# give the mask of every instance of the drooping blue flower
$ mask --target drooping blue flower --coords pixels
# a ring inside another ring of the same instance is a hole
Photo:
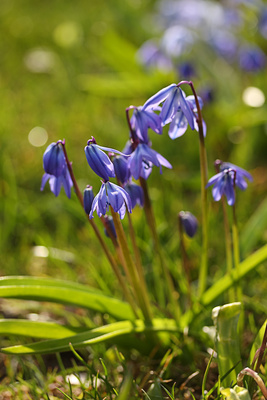
[[[128,180],[130,176],[130,172],[128,167],[128,163],[126,157],[121,156],[117,155],[119,156],[115,156],[112,160],[114,167],[116,176],[120,183],[124,185]]]
[[[235,186],[239,187],[241,190],[245,190],[247,186],[246,178],[252,182],[252,176],[248,172],[241,168],[233,164],[229,163],[224,163],[217,160],[215,164],[220,165],[220,172],[211,178],[206,186],[207,187],[214,185],[212,189],[212,194],[215,201],[219,201],[224,194],[227,198],[227,202],[231,207],[235,202]]]
[[[91,210],[92,205],[94,197],[92,186],[88,185],[85,189],[83,195],[83,197],[84,209],[87,215],[89,215]]]
[[[172,61],[171,61],[169,57],[167,57],[154,40],[148,40],[141,46],[137,53],[137,58],[140,63],[146,67],[160,70],[165,71],[170,71],[173,67]]]
[[[62,146],[62,141],[58,141],[57,143],[51,143],[47,148],[44,153],[43,158],[43,167],[45,172],[50,175],[54,175],[55,177],[59,177],[62,173],[66,165],[65,157],[64,154]]]
[[[195,216],[191,213],[187,211],[182,211],[179,213],[179,217],[182,223],[185,232],[191,239],[196,234],[198,226],[198,222]]]
[[[147,109],[144,105],[139,107],[135,107],[130,121],[132,129],[133,129],[137,137],[143,142],[148,143],[148,127],[158,134],[162,134],[162,129],[161,118],[151,109]]]
[[[154,109],[159,106],[159,104],[163,103],[161,111],[159,115],[162,122],[162,127],[168,124],[174,120],[181,119],[181,118],[186,120],[193,131],[195,128],[194,119],[194,115],[190,105],[187,100],[185,94],[180,87],[173,83],[165,88],[162,89],[157,93],[145,102],[144,107],[147,109]]]
[[[53,175],[46,173],[43,175],[41,185],[41,190],[42,192],[47,181],[49,181],[50,189],[55,195],[56,197],[60,194],[61,187],[63,187],[68,198],[72,197],[71,196],[71,188],[73,185],[72,179],[71,178],[67,167],[66,166],[61,175],[57,177]]]
[[[144,203],[144,195],[142,187],[133,182],[128,182],[124,187],[125,191],[129,194],[131,200],[132,206],[133,209],[136,205],[137,204],[141,207],[143,207]]]
[[[244,178],[248,179],[251,183],[253,180],[252,176],[250,173],[243,169],[231,163],[227,162],[222,162],[220,165],[220,170],[222,171],[226,169],[231,169],[235,171],[235,185],[241,189],[241,190],[245,190],[247,187],[247,182]]]
[[[143,143],[139,143],[133,153],[129,156],[128,163],[129,168],[132,176],[137,179],[141,176],[146,165],[149,168],[151,168],[151,163],[156,166],[160,168],[160,173],[162,173],[162,166],[164,166],[171,169],[172,167],[170,163],[162,156],[154,150],[150,148],[147,144]]]
[[[99,217],[100,216],[105,215],[108,210],[110,205],[115,212],[119,213],[121,220],[124,216],[126,211],[126,206],[129,212],[133,211],[132,210],[131,200],[129,194],[121,187],[108,181],[102,183],[99,193],[94,198],[89,216],[92,220],[94,211],[96,210]]]
[[[105,223],[108,227],[111,232],[116,239],[117,237],[116,231],[115,229],[114,222],[112,216],[105,215]],[[107,228],[104,228],[104,232],[107,237],[109,238],[110,236],[108,232]]]
[[[88,140],[87,145],[84,150],[85,150],[86,158],[88,163],[91,168],[95,173],[106,181],[111,177],[115,177],[115,173],[113,164],[109,158],[107,154],[102,151],[102,149],[109,151],[113,151],[113,149],[105,148],[97,145],[94,138]]]

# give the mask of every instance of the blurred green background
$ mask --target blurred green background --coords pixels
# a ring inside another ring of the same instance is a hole
[[[1,275],[24,274],[58,277],[88,283],[113,294],[119,292],[111,271],[97,243],[74,194],[70,201],[62,191],[56,199],[47,186],[41,193],[42,155],[49,143],[65,138],[69,156],[81,190],[88,184],[93,185],[96,194],[101,182],[88,167],[83,149],[92,134],[99,144],[122,150],[129,135],[124,110],[131,104],[142,105],[147,98],[163,87],[183,79],[174,72],[147,70],[136,62],[136,51],[155,29],[151,14],[156,3],[150,0],[82,1],[1,0],[0,9],[1,54],[0,81],[1,88],[0,131],[1,136],[0,157]],[[207,126],[207,148],[210,178],[214,173],[213,162],[217,158],[234,163],[251,171],[254,181],[245,192],[237,194],[237,213],[241,235],[242,257],[266,242],[267,234],[266,170],[267,116],[266,105],[251,107],[242,100],[244,90],[250,86],[256,86],[267,96],[267,70],[254,74],[245,73],[216,56],[205,48],[198,48],[190,55],[200,70],[194,81],[197,92],[211,86],[214,91],[214,101],[204,106],[203,113]],[[179,249],[176,214],[183,209],[191,211],[200,219],[200,183],[197,133],[189,130],[183,137],[171,142],[165,130],[162,138],[151,131],[152,146],[172,163],[174,170],[164,170],[161,177],[156,167],[149,179],[150,193],[155,206],[158,229],[168,263],[175,277]],[[224,248],[221,204],[214,203],[209,192],[210,206],[210,233],[211,241],[209,259],[211,280],[224,273]],[[153,248],[141,209],[134,211],[134,221],[149,280],[153,266]],[[194,241],[188,240],[187,246],[194,265],[193,278],[197,278],[201,239],[199,234]],[[254,275],[261,283],[261,293],[266,293],[266,267],[262,266]],[[246,287],[245,295],[259,295],[257,287]]]

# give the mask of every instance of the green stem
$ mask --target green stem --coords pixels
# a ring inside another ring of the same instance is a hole
[[[117,264],[114,258],[110,252],[100,233],[100,232],[94,221],[88,218],[88,221],[92,227],[97,238],[111,266],[113,271],[115,274],[120,284],[126,299],[131,306],[136,317],[138,318],[137,308],[134,302],[130,292],[128,288],[125,283],[124,277],[121,274]],[[65,139],[62,143],[62,146],[64,153],[68,169],[72,180],[76,195],[84,211],[83,196],[80,190],[73,172],[72,165],[68,158],[65,145]],[[110,235],[113,236],[112,232],[109,232]]]
[[[133,286],[134,292],[140,307],[146,320],[150,322],[152,321],[152,314],[149,303],[147,304],[140,289],[140,284],[138,275],[135,266],[131,257],[125,233],[124,231],[118,214],[110,207],[118,240],[119,245],[121,249],[127,267],[130,275]]]
[[[185,246],[184,239],[184,235],[182,221],[180,216],[178,213],[178,224],[180,240],[180,244],[182,260],[182,264],[185,275],[186,276],[187,286],[188,304],[189,308],[191,308],[192,302],[191,292],[190,277],[190,267],[188,258]]]
[[[200,159],[201,181],[201,193],[202,215],[202,245],[201,260],[199,278],[199,296],[200,298],[205,291],[207,283],[208,261],[207,255],[208,251],[208,217],[207,194],[206,188],[207,182],[207,160],[203,127],[203,122],[201,110],[196,92],[193,83],[190,81],[183,81],[179,83],[179,86],[183,84],[188,84],[191,88],[195,99],[197,110],[197,119],[199,138],[199,151]]]
[[[237,226],[236,209],[235,204],[231,207],[233,207],[233,222],[232,226],[233,240],[233,246],[234,260],[235,268],[237,275],[238,278],[237,283],[237,300],[240,301],[242,300],[242,289],[241,287],[239,278],[240,274],[240,266],[239,268],[240,262],[239,242],[239,238]]]
[[[172,311],[176,320],[179,321],[181,314],[180,306],[177,300],[179,296],[177,292],[174,287],[171,277],[163,256],[162,253],[160,244],[156,229],[155,219],[152,206],[148,192],[146,181],[144,178],[140,177],[139,180],[144,193],[144,209],[148,225],[150,229],[153,238],[155,249],[158,255],[160,262],[163,274],[167,283],[169,300],[172,307]],[[157,291],[158,295],[161,295],[160,300],[163,301],[162,296],[164,296],[163,285],[162,286],[161,274],[159,270],[156,270],[157,274],[155,277],[155,286],[157,290],[160,289],[160,292]]]
[[[223,196],[221,200],[222,200],[223,215],[224,221],[225,240],[226,258],[227,272],[230,276],[232,274],[233,268],[232,247],[232,243],[230,229],[227,212],[226,205],[225,197]],[[228,294],[229,298],[229,302],[234,302],[235,300],[235,295],[234,288],[230,288]]]

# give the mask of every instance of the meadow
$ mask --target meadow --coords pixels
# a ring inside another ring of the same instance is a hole
[[[267,186],[267,119],[266,104],[267,10],[263,2],[167,1],[62,1],[2,0],[0,7],[2,105],[0,109],[1,229],[0,331],[1,337],[0,370],[0,399],[200,399],[235,399],[266,398],[266,340]],[[116,211],[117,202],[110,197],[107,215],[112,216],[116,233],[104,217],[98,218],[100,203],[95,203],[96,211],[83,211],[83,190],[90,184],[96,196],[102,183],[108,191],[109,182],[126,187],[120,174],[105,176],[108,155],[115,165],[114,149],[125,154],[125,144],[130,137],[134,146],[125,159],[133,178],[126,178],[144,188],[145,198],[120,220]],[[69,199],[62,189],[55,198],[48,183],[40,190],[43,172],[51,174],[50,158],[46,165],[43,154],[52,142],[63,155],[64,168],[74,172],[76,186]],[[142,160],[142,177],[136,171],[137,160],[129,154],[140,146],[147,151]],[[218,173],[222,174],[217,196],[209,180]],[[181,118],[170,134],[170,126],[177,113]],[[183,212],[190,212],[189,229]],[[90,163],[99,163],[100,173]],[[92,153],[92,147],[98,155],[97,162]],[[158,94],[165,87],[166,95]]]

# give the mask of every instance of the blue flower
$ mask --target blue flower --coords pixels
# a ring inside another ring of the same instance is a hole
[[[254,45],[246,45],[241,48],[239,56],[239,63],[241,68],[246,71],[252,72],[256,72],[264,68],[266,64],[266,57],[264,53],[258,46]]]
[[[191,238],[196,234],[198,226],[198,222],[195,216],[191,213],[187,211],[182,211],[179,213],[179,217],[182,223],[185,233]]]
[[[128,182],[124,187],[125,191],[129,194],[131,200],[132,206],[133,209],[136,205],[137,204],[142,207],[143,207],[144,203],[144,195],[143,190],[140,186],[133,182]]]
[[[145,178],[144,173],[145,168],[151,169],[151,163],[156,166],[160,168],[160,174],[162,171],[162,165],[168,168],[172,168],[171,164],[162,156],[154,150],[150,148],[147,144],[143,143],[139,143],[133,153],[129,156],[128,163],[129,168],[132,176],[137,179],[141,176]]]
[[[148,128],[151,128],[155,132],[162,135],[162,128],[161,119],[152,109],[148,109],[144,106],[141,107],[135,107],[130,121],[132,129],[133,129],[137,137],[142,141],[146,143],[148,142]]]
[[[129,212],[133,211],[132,210],[131,200],[129,195],[124,189],[117,185],[108,181],[102,183],[99,193],[95,197],[93,201],[89,217],[91,220],[93,217],[93,213],[96,209],[98,216],[105,215],[108,210],[110,205],[114,211],[119,213],[121,220],[124,216],[126,211],[126,206]]]
[[[109,216],[105,215],[105,222],[106,226],[108,226],[109,229],[115,238],[117,238],[117,236],[114,223],[112,216]],[[104,231],[105,235],[109,238],[110,236],[106,227],[104,229]]]
[[[88,139],[87,145],[84,150],[85,150],[86,158],[88,163],[91,168],[95,173],[106,181],[111,177],[115,177],[115,173],[113,164],[106,153],[100,149],[107,149],[97,145],[94,138],[93,138],[89,140]],[[108,149],[108,151],[112,151],[112,149]]]
[[[62,173],[66,165],[65,157],[64,154],[62,146],[62,141],[58,141],[57,143],[51,143],[47,148],[44,153],[43,158],[43,166],[44,170],[47,174],[52,175],[56,177],[59,177]]]
[[[45,185],[48,180],[49,180],[50,190],[54,193],[56,197],[59,195],[62,185],[68,198],[72,197],[71,196],[71,188],[73,185],[72,179],[71,178],[67,167],[66,166],[61,175],[57,177],[53,175],[46,173],[43,175],[42,180],[41,187],[41,191],[43,191]]]
[[[92,205],[94,197],[93,190],[92,191],[92,186],[88,185],[84,191],[83,196],[84,209],[87,215],[89,215],[91,210]]]
[[[233,164],[229,163],[224,163],[218,160],[217,159],[216,164],[220,166],[220,172],[211,178],[206,186],[207,187],[214,185],[212,189],[212,194],[215,201],[219,201],[224,194],[227,198],[227,202],[231,207],[235,202],[235,185],[241,189],[241,190],[245,190],[247,186],[246,178],[252,181],[252,176],[248,172],[241,168]]]
[[[116,176],[120,183],[124,185],[128,180],[130,176],[130,172],[128,168],[128,163],[126,157],[120,156],[115,156],[112,160],[114,167]]]
[[[169,134],[172,139],[182,135],[177,133],[177,129],[182,128],[184,133],[187,127],[187,122],[193,131],[195,128],[195,119],[190,102],[187,99],[184,92],[176,84],[172,84],[167,87],[161,90],[149,99],[147,101],[143,106],[147,109],[153,109],[159,106],[159,104],[163,103],[161,111],[159,115],[162,121],[162,126],[165,126],[167,124],[172,123],[171,125]],[[175,129],[178,123],[179,128]],[[184,131],[185,125],[186,127]]]

